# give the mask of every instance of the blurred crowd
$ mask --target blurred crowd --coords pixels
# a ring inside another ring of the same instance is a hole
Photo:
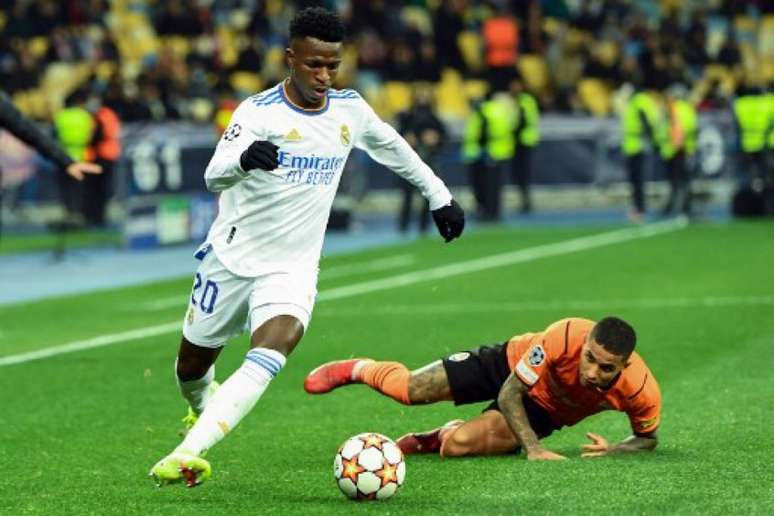
[[[212,121],[219,108],[271,85],[283,77],[288,22],[297,8],[320,4],[340,12],[349,32],[339,86],[358,88],[382,115],[391,118],[411,105],[411,82],[422,81],[433,84],[442,118],[465,118],[470,111],[470,99],[483,96],[491,87],[506,87],[516,74],[521,77],[544,111],[610,116],[616,109],[616,93],[624,85],[661,89],[678,82],[686,85],[699,109],[727,106],[737,87],[748,81],[766,87],[774,76],[774,7],[764,0],[404,0],[330,0],[319,2],[268,0],[0,0],[0,83],[22,109],[38,119],[50,118],[71,92],[84,85],[103,99],[124,121],[177,120]]]

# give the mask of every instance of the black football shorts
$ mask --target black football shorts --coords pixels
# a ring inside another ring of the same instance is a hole
[[[455,405],[461,405],[487,401],[491,403],[483,410],[499,410],[497,400],[501,387],[510,374],[506,350],[507,342],[498,344],[479,347],[469,351],[453,353],[442,360],[450,386]],[[547,411],[533,400],[529,395],[525,394],[523,400],[529,422],[539,438],[546,437],[559,428],[553,421]]]

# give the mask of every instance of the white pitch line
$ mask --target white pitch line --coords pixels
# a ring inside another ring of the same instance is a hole
[[[500,267],[536,260],[649,237],[677,230],[686,226],[687,222],[681,218],[670,221],[576,238],[570,240],[513,251],[402,274],[380,279],[329,289],[318,294],[317,301],[326,301],[410,285]]]
[[[403,254],[374,260],[363,263],[355,263],[347,265],[341,265],[328,268],[321,268],[320,273],[320,279],[325,280],[350,276],[363,273],[376,272],[403,267],[415,263],[416,259],[412,254]]]
[[[11,355],[0,358],[0,366],[22,363],[77,351],[91,349],[134,340],[166,334],[176,330],[182,331],[182,320],[118,333],[103,335],[62,345],[19,354]]]
[[[342,278],[359,274],[383,271],[407,266],[416,262],[416,258],[410,254],[402,254],[373,260],[365,262],[358,262],[347,265],[343,265],[320,269],[320,280],[327,280],[337,278]],[[140,304],[139,308],[146,311],[154,311],[177,307],[183,308],[188,302],[187,295],[177,295],[163,298],[162,298]],[[137,309],[133,305],[132,310]]]
[[[443,278],[531,261],[654,236],[678,230],[688,225],[683,219],[676,220],[607,232],[495,255],[436,267],[375,280],[356,283],[346,286],[321,291],[316,299],[321,302],[410,285]],[[68,353],[100,347],[164,334],[180,330],[182,325],[181,320],[167,323],[118,333],[104,335],[25,353],[0,357],[0,366],[18,364]]]
[[[520,302],[453,304],[423,304],[411,305],[407,304],[366,307],[349,307],[345,309],[328,308],[319,310],[319,315],[328,317],[371,316],[420,316],[465,313],[485,313],[500,312],[517,313],[527,311],[558,310],[588,310],[634,308],[651,309],[674,308],[719,308],[731,306],[753,306],[774,305],[774,296],[705,296],[692,298],[652,298],[630,299],[574,300]]]

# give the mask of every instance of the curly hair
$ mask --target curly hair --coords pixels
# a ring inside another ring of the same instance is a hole
[[[337,13],[333,12],[321,7],[310,7],[297,12],[290,24],[290,39],[309,37],[315,38],[325,42],[343,42],[345,29]]]
[[[636,335],[634,330],[627,322],[615,317],[605,317],[596,324],[591,333],[592,338],[605,349],[609,352],[623,357],[627,359],[634,349],[636,344]]]

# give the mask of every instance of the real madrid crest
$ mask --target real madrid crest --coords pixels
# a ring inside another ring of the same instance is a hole
[[[351,137],[349,129],[347,125],[342,123],[340,135],[341,141],[344,146],[349,146],[349,145],[351,141]]]

